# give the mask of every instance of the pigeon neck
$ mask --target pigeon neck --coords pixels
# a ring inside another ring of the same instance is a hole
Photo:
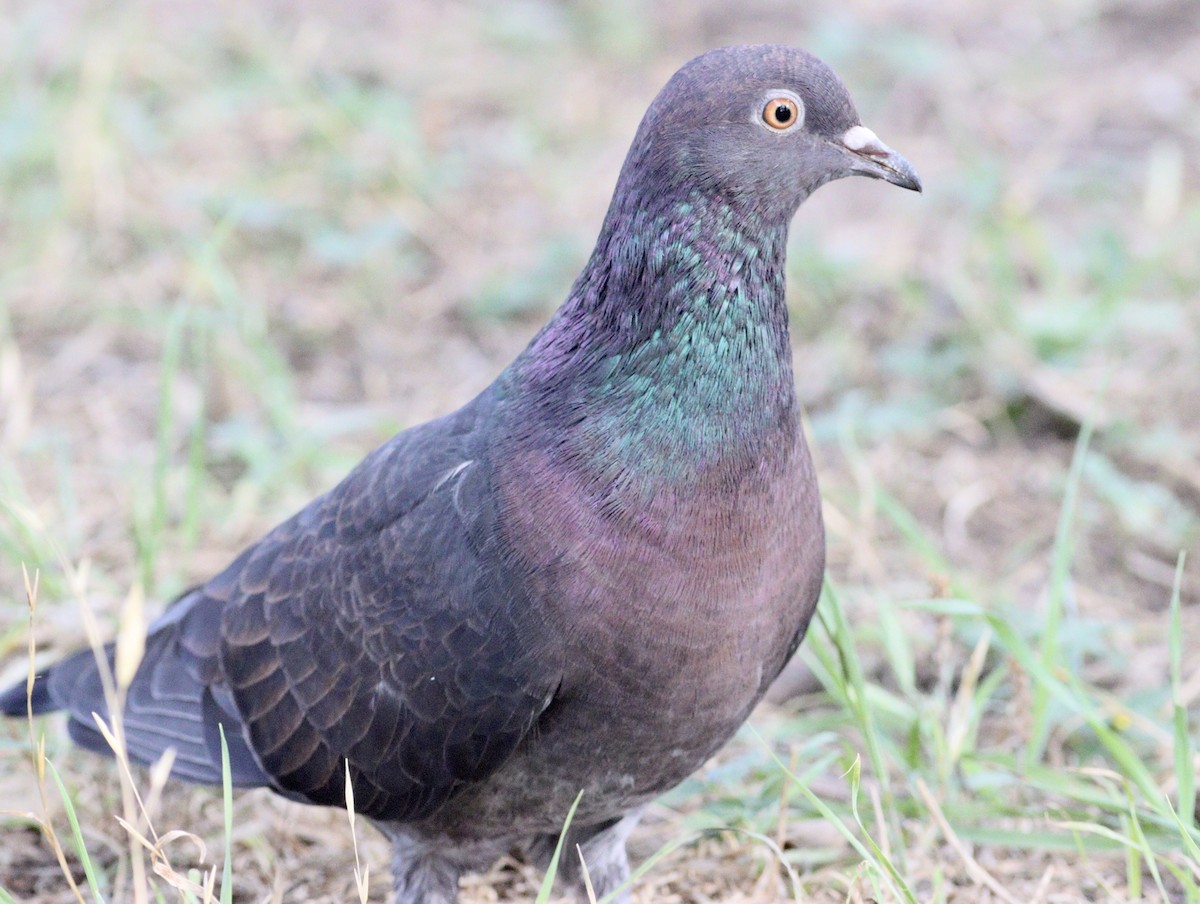
[[[615,199],[592,256],[566,302],[518,362],[518,377],[529,389],[568,458],[581,458],[622,481],[645,477],[645,485],[673,478],[684,480],[759,464],[776,447],[780,431],[793,431],[796,412],[783,275],[787,223],[772,224],[727,202],[695,192],[683,198],[651,200],[630,196]]]

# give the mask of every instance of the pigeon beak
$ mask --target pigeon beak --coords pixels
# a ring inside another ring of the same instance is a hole
[[[873,131],[863,125],[856,125],[846,131],[841,138],[841,146],[857,158],[852,171],[856,174],[882,179],[900,187],[921,192],[922,186],[919,178],[909,161],[882,142]]]

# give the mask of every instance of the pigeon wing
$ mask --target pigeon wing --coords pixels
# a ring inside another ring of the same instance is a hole
[[[379,819],[410,820],[430,814],[463,784],[483,780],[509,757],[553,696],[560,672],[544,622],[532,609],[514,559],[502,546],[488,454],[491,401],[486,395],[459,413],[403,433],[368,457],[343,483],[249,549],[201,592],[221,614],[218,675],[234,701],[248,742],[272,784],[289,795],[317,803],[343,805],[347,762],[359,812]]]

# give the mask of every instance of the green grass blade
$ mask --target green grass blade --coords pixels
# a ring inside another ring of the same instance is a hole
[[[896,615],[896,605],[889,600],[879,599],[878,604],[878,616],[880,620],[881,638],[892,672],[903,695],[910,700],[915,699],[918,695],[916,684],[916,667],[911,640],[906,633]]]
[[[167,319],[161,361],[161,381],[159,391],[154,465],[152,470],[150,512],[135,520],[135,539],[138,549],[139,571],[142,587],[152,588],[155,565],[164,537],[164,532],[168,519],[168,480],[170,475],[172,435],[175,423],[175,392],[183,357],[183,340],[187,318],[187,308],[181,304],[175,308]]]
[[[224,845],[224,862],[222,872],[222,884],[220,896],[221,904],[232,904],[233,894],[232,869],[233,857],[232,848],[233,811],[231,769],[223,722],[218,724],[221,743]]]
[[[1069,711],[1083,718],[1113,759],[1118,769],[1141,793],[1149,804],[1157,809],[1161,807],[1158,786],[1139,754],[1113,730],[1108,725],[1105,717],[1077,686],[1065,683],[1055,676],[1041,659],[1005,620],[990,615],[988,620],[1008,650],[1032,678],[1038,691],[1066,706]],[[1169,814],[1163,811],[1164,818],[1170,819]]]
[[[1164,887],[1158,867],[1157,858],[1143,831],[1138,814],[1138,808],[1133,796],[1127,789],[1128,797],[1128,812],[1131,837],[1137,845],[1141,853],[1163,901],[1171,900]]]
[[[1093,430],[1093,423],[1090,419],[1081,429],[1074,449],[1056,529],[1051,565],[1050,592],[1045,616],[1041,629],[1040,662],[1049,669],[1058,667],[1060,658],[1060,633],[1065,611],[1073,549],[1073,530],[1084,465]],[[1051,728],[1050,705],[1053,698],[1049,688],[1040,685],[1034,688],[1031,722],[1032,726],[1026,748],[1026,762],[1039,760],[1044,752]]]
[[[101,892],[101,888],[95,868],[86,847],[74,805],[56,767],[47,759],[46,766],[49,771],[58,791],[71,828],[73,846],[84,870],[85,876],[93,897],[98,904],[104,904],[105,900]]]
[[[879,782],[881,795],[889,825],[879,826],[878,831],[890,831],[896,838],[900,837],[898,818],[895,811],[895,801],[890,782],[890,773],[886,766],[882,750],[884,742],[875,724],[874,709],[869,703],[867,685],[854,644],[854,638],[848,623],[836,588],[831,581],[826,580],[823,608],[828,617],[828,622],[822,622],[836,651],[847,688],[846,697],[861,731],[874,777]]]
[[[1177,789],[1177,816],[1189,830],[1195,828],[1196,789],[1194,768],[1195,754],[1188,723],[1188,713],[1182,687],[1182,660],[1181,587],[1186,558],[1186,554],[1182,551],[1178,556],[1170,604],[1168,637],[1171,687],[1174,766]]]
[[[1200,867],[1200,846],[1197,842],[1194,831],[1193,826],[1185,823],[1178,813],[1174,813],[1181,838],[1182,838],[1185,850],[1195,863]],[[1170,801],[1168,800],[1166,805],[1170,806]]]
[[[772,749],[770,755],[780,770],[791,780],[821,817],[838,831],[855,850],[864,861],[884,877],[895,897],[902,898],[910,904],[917,904],[914,895],[889,861],[885,857],[881,863],[874,852],[879,848],[869,838],[869,846],[861,841],[858,836],[832,808],[810,789],[805,777],[795,774]],[[869,836],[864,828],[863,834]]]
[[[550,898],[562,852],[569,830],[571,823],[584,793],[582,789],[577,795],[568,812],[553,854],[537,896],[534,904],[547,904]]]
[[[899,887],[904,894],[906,900],[915,903],[915,896],[889,858],[878,845],[866,827],[861,817],[858,806],[858,799],[861,786],[861,761],[857,757],[851,767],[850,774],[851,792],[850,796],[851,810],[855,820],[867,844],[871,849],[875,863],[881,864],[891,878],[894,886]]]

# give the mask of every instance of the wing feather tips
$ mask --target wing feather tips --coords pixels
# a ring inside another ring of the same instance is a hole
[[[50,691],[48,670],[35,675],[32,691],[29,691],[26,678],[14,684],[0,693],[0,714],[9,717],[25,716],[28,712],[37,715],[62,708],[53,698]]]

